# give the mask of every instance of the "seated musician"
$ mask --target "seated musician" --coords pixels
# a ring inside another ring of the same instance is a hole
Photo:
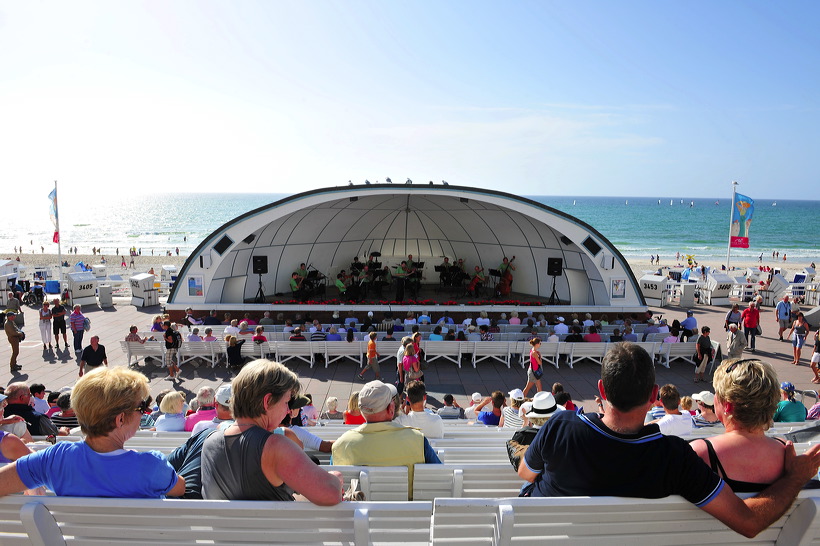
[[[302,301],[306,298],[302,287],[305,277],[300,277],[298,271],[292,272],[292,276],[289,282],[292,295],[293,298]]]
[[[449,257],[444,257],[444,261],[439,265],[440,273],[439,271],[441,284],[444,286],[449,286],[451,283],[451,269],[452,265],[449,261]]]
[[[305,263],[301,263],[296,271],[296,273],[299,277],[303,281],[307,278],[308,274]]]
[[[477,298],[485,282],[485,277],[483,273],[484,269],[479,266],[475,266],[475,271],[472,278],[470,283],[467,287],[467,294]]]
[[[338,274],[336,278],[335,285],[339,291],[339,298],[345,298],[347,291],[347,286],[345,282],[346,278],[346,274],[345,274],[344,270]]]
[[[451,272],[451,281],[453,286],[460,286],[464,280],[469,279],[469,276],[466,272],[466,266],[464,262],[463,258],[459,258],[456,263],[452,265]]]

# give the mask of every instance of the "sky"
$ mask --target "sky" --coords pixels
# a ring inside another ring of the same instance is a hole
[[[820,138],[820,2],[729,0],[719,2],[595,1],[282,1],[0,1],[0,181],[46,195],[57,179],[62,196],[176,192],[245,192],[286,193],[370,181],[442,182],[533,195],[561,195],[723,197],[731,195],[731,181],[739,181],[738,191],[756,198],[817,198]]]

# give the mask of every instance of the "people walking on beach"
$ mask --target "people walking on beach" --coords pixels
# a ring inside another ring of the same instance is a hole
[[[751,301],[749,305],[741,314],[741,318],[744,328],[744,332],[747,340],[747,344],[751,352],[755,352],[755,340],[758,333],[760,314],[755,301]]]
[[[52,348],[52,312],[50,308],[50,304],[48,301],[44,301],[42,307],[39,311],[39,327],[43,344],[43,349],[45,350],[47,344],[50,351]]]
[[[121,268],[125,269],[127,266],[126,261],[124,256],[125,255],[121,256]]]
[[[69,318],[70,327],[73,333],[73,346],[76,354],[83,351],[82,343],[84,332],[85,318],[81,311],[81,306],[77,304],[73,306],[73,311]]]
[[[798,312],[797,317],[791,327],[789,334],[789,338],[792,339],[794,358],[792,363],[798,366],[802,353],[802,349],[805,343],[805,341],[810,331],[810,326],[805,320],[803,312]]]
[[[776,323],[778,323],[779,329],[778,331],[779,341],[784,341],[783,336],[783,332],[791,325],[791,305],[789,301],[789,296],[785,295],[780,302],[777,303],[776,308]]]

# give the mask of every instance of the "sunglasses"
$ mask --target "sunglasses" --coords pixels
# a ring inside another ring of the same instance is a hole
[[[150,404],[149,399],[145,399],[140,402],[140,403],[138,407],[133,410],[135,411],[142,414],[146,413],[150,408]]]
[[[742,359],[734,362],[727,367],[725,371],[728,374],[732,372],[738,365],[748,363],[753,361],[757,359]]]

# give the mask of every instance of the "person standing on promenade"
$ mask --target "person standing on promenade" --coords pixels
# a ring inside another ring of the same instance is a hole
[[[165,342],[166,352],[166,361],[169,373],[169,379],[177,379],[180,371],[178,364],[178,357],[177,353],[182,341],[179,333],[174,327],[171,322],[166,320],[163,324],[165,328],[163,336]]]
[[[11,347],[10,372],[13,374],[22,369],[22,366],[17,364],[17,357],[19,354],[19,346],[21,341],[25,339],[25,335],[15,323],[16,316],[16,312],[12,311],[7,311],[4,329]]]
[[[776,321],[779,327],[778,331],[779,341],[784,341],[783,336],[783,332],[791,325],[791,306],[788,295],[784,295],[782,301],[778,302],[776,306]]]
[[[52,314],[49,302],[44,300],[42,307],[39,311],[39,327],[43,344],[43,349],[45,350],[47,344],[50,351],[52,348]]]
[[[749,305],[741,314],[741,319],[743,323],[746,339],[751,352],[755,352],[755,341],[758,330],[760,317],[760,313],[755,301],[751,301]]]
[[[108,363],[106,351],[104,345],[99,344],[99,336],[96,335],[91,337],[89,346],[84,349],[80,358],[79,373],[79,377],[83,377],[84,374],[103,365],[108,368]]]
[[[73,333],[73,346],[76,354],[83,351],[82,342],[84,332],[85,318],[81,311],[81,306],[78,304],[73,306],[73,311],[69,317],[69,321],[70,327]]]
[[[645,350],[631,343],[618,343],[604,358],[598,390],[609,406],[603,415],[589,413],[582,415],[569,411],[556,413],[537,433],[518,468],[518,476],[533,484],[521,495],[534,497],[608,495],[658,499],[676,493],[744,536],[754,537],[778,519],[786,512],[805,483],[816,474],[820,461],[820,445],[810,447],[804,455],[796,456],[792,443],[786,445],[784,475],[757,497],[741,499],[697,455],[682,438],[662,435],[656,424],[644,426],[644,416],[658,395],[653,360]],[[572,452],[571,458],[561,455]]]
[[[742,358],[742,353],[746,346],[746,340],[744,335],[738,329],[737,323],[730,323],[727,338],[727,358]]]
[[[53,301],[53,306],[51,310],[52,316],[52,321],[53,333],[57,350],[59,350],[59,335],[62,333],[65,348],[67,349],[67,332],[65,315],[66,317],[66,309],[62,304],[59,298],[55,298]]]
[[[810,331],[810,325],[805,320],[803,312],[798,312],[797,317],[791,327],[789,334],[789,338],[792,340],[794,357],[793,364],[798,366],[802,353],[802,349]]]

